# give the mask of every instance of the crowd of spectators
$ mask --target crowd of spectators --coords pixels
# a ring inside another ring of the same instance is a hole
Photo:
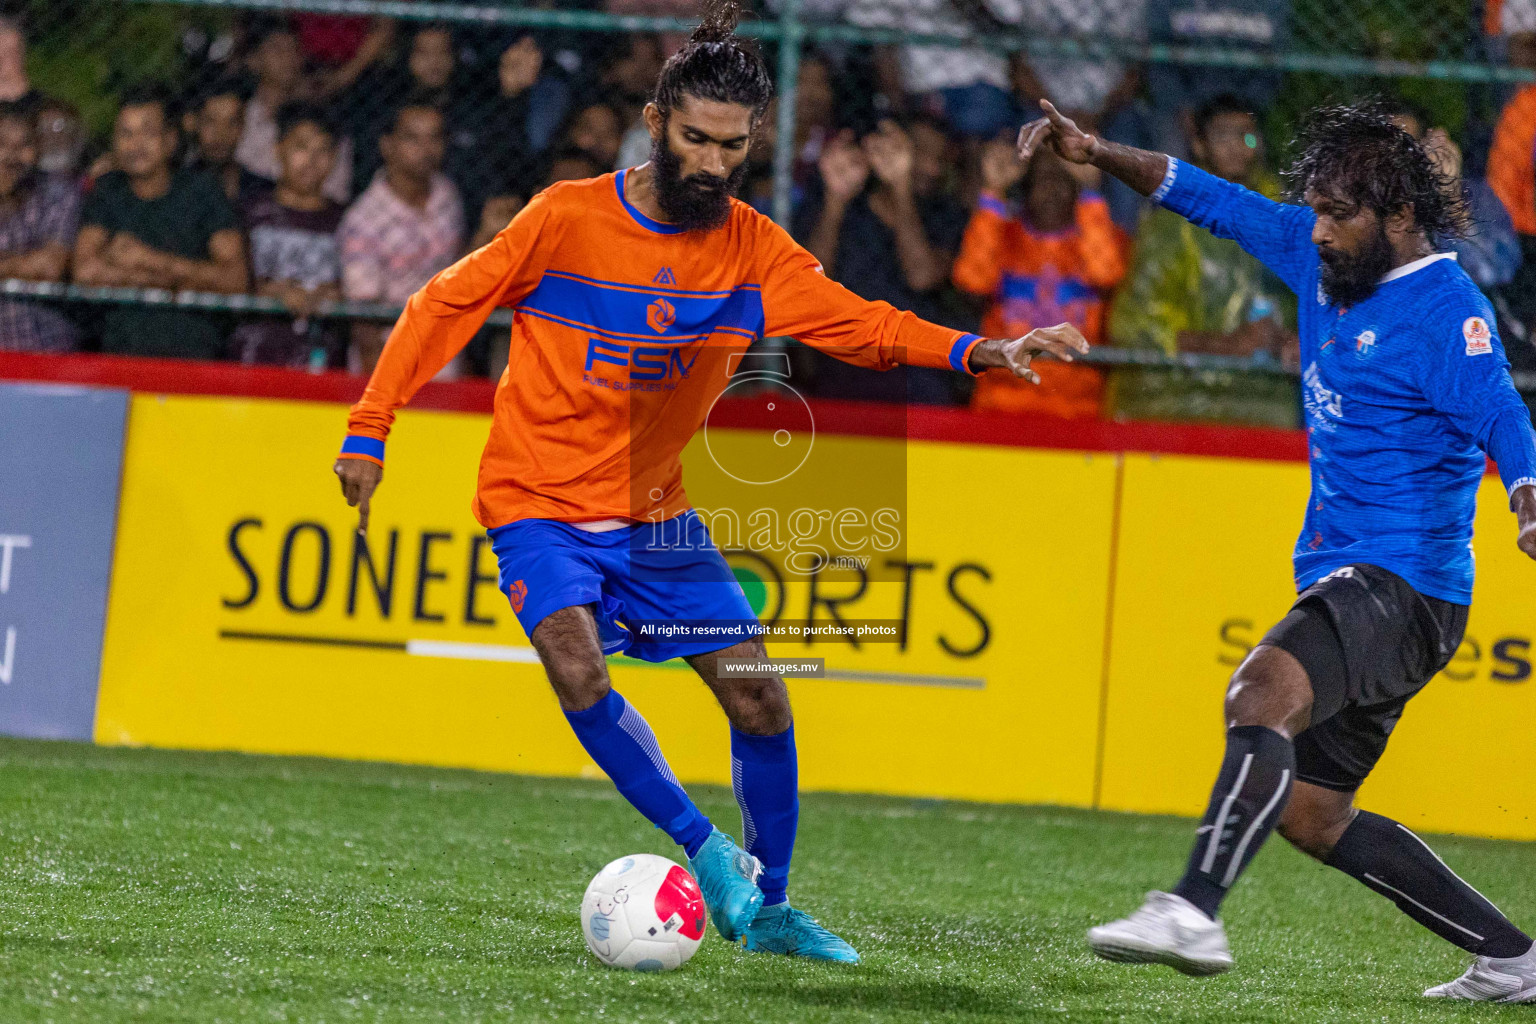
[[[0,18],[0,278],[257,295],[281,302],[284,318],[145,306],[68,304],[15,297],[0,301],[0,349],[118,353],[369,371],[389,334],[387,323],[316,315],[327,300],[400,304],[434,274],[490,238],[543,186],[645,162],[651,145],[640,115],[664,58],[681,40],[662,34],[572,37],[314,14],[245,18],[224,56],[189,81],[122,92],[109,135],[93,140],[72,105],[40,94],[27,79],[25,26]],[[1264,145],[1263,114],[1281,86],[1280,74],[1072,57],[1008,57],[983,49],[912,45],[805,51],[794,109],[792,231],[836,281],[939,323],[1002,337],[1069,320],[1097,346],[1258,358],[1282,367],[1296,359],[1295,297],[1250,256],[1083,167],[1043,154],[1025,170],[1013,157],[1012,135],[1044,96],[1105,137],[1166,150],[1273,197],[1281,193]],[[1295,425],[1299,406],[1293,377],[1206,370],[1044,364],[1039,388],[989,374],[976,381],[917,367],[879,375],[795,347],[796,385],[822,397],[960,404],[1002,413]],[[934,33],[963,6],[971,15],[1033,33],[1252,48],[1283,46],[1289,21],[1287,0],[818,0],[807,9],[861,26]],[[1536,85],[1509,95],[1480,176],[1462,177],[1462,152],[1449,133],[1412,104],[1398,104],[1398,119],[1464,187],[1476,226],[1456,247],[1461,263],[1494,300],[1516,365],[1536,363],[1529,346],[1536,318]],[[1536,0],[1504,0],[1489,17],[1507,59],[1536,67]],[[777,120],[771,112],[750,158],[741,198],[769,211]],[[444,375],[500,374],[505,348],[486,332]],[[611,12],[688,15],[692,5],[665,0],[607,0]]]

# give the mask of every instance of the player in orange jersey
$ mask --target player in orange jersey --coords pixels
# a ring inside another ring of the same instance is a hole
[[[763,336],[792,336],[855,364],[886,369],[903,362],[973,373],[996,366],[1037,381],[1030,359],[1045,351],[1067,360],[1088,346],[1076,329],[1063,324],[1011,340],[985,339],[928,324],[885,303],[864,301],[825,277],[815,259],[770,221],[735,199],[751,138],[771,99],[771,81],[760,57],[735,37],[736,4],[712,0],[692,41],[666,63],[645,117],[653,139],[652,161],[631,170],[553,186],[534,198],[493,241],[444,271],[410,299],[351,418],[336,472],[363,528],[382,472],[385,439],[396,411],[467,343],[498,305],[515,309],[508,364],[496,391],[491,432],[481,463],[474,512],[489,532],[506,592],[581,743],[638,811],[684,847],[721,936],[754,950],[857,963],[853,948],[786,901],[787,880],[798,815],[796,755],[788,694],[781,678],[731,678],[718,667],[722,657],[766,657],[759,622],[682,488],[679,454],[727,383],[727,360]],[[610,687],[604,655],[621,650],[647,661],[684,657],[713,691],[730,721],[733,778],[743,820],[745,850],[711,824],[678,784],[644,718]],[[665,640],[646,629],[657,622],[685,630]],[[657,544],[651,523],[668,526]]]

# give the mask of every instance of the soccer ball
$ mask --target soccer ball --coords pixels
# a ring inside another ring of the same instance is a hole
[[[581,907],[581,926],[589,949],[607,966],[648,972],[677,969],[693,955],[705,933],[706,909],[699,886],[688,870],[664,857],[640,853],[612,861],[595,876],[585,892]]]

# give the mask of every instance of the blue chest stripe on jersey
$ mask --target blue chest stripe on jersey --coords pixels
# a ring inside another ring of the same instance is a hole
[[[546,273],[536,288],[520,302],[520,309],[591,327],[608,334],[659,339],[684,339],[722,330],[760,337],[764,324],[761,290],[755,286],[741,286],[729,292],[688,293],[670,289],[644,289],[615,285],[563,273]]]

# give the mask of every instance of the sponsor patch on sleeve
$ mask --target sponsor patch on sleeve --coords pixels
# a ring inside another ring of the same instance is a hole
[[[1492,353],[1491,331],[1487,323],[1480,317],[1474,316],[1466,319],[1463,323],[1462,330],[1465,342],[1465,351],[1468,356]]]

